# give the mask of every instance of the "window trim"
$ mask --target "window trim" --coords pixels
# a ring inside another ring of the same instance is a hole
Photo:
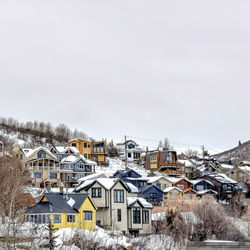
[[[122,220],[122,218],[121,209],[117,209],[117,222],[121,222]]]
[[[53,224],[62,224],[62,215],[60,214],[53,214]],[[60,220],[60,222],[55,222],[55,216],[59,216]]]
[[[102,196],[102,192],[101,187],[95,187],[91,189],[91,197],[94,198],[101,198]]]
[[[84,221],[93,221],[93,212],[91,211],[83,211],[84,213]],[[90,214],[91,214],[91,220],[87,219],[86,218],[87,213]]]
[[[74,214],[67,214],[67,223],[75,223],[76,221],[76,215]],[[72,221],[69,220],[71,217]]]
[[[124,203],[124,198],[125,194],[124,196],[124,190],[120,189],[114,189],[114,203]],[[115,195],[117,194],[119,194],[117,193],[123,194],[119,196],[120,195]],[[120,197],[120,200],[118,200],[118,197]]]
[[[142,210],[142,223],[145,224],[149,224],[149,210]]]

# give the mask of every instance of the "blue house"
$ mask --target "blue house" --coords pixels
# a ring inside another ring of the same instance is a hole
[[[148,186],[143,186],[138,188],[138,196],[143,198],[147,201],[155,205],[163,201],[163,191],[161,189],[154,185],[146,185]]]
[[[69,155],[61,160],[60,164],[61,180],[65,185],[66,182],[66,186],[72,186],[73,184],[77,184],[78,180],[81,178],[91,174],[95,172],[95,169],[96,163],[92,161],[87,160],[82,156]]]
[[[191,182],[193,185],[192,189],[198,192],[199,191],[212,189],[214,185],[209,181],[204,179],[198,179],[196,180],[191,180]]]
[[[132,184],[137,187],[147,186],[148,178],[144,178],[138,173],[134,170],[129,168],[124,170],[119,170],[114,173],[113,178],[120,178],[122,181],[131,183]]]

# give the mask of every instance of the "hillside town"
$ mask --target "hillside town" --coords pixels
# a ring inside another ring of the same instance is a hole
[[[23,214],[19,220],[23,223],[30,223],[34,225],[44,225],[51,224],[55,231],[69,228],[73,230],[86,230],[93,232],[99,228],[109,232],[119,231],[123,235],[133,237],[146,236],[156,232],[159,222],[171,213],[178,211],[182,213],[192,213],[200,202],[210,200],[226,209],[237,211],[239,218],[250,219],[250,161],[244,160],[232,163],[232,159],[228,161],[221,161],[203,151],[202,155],[189,149],[179,154],[172,148],[159,147],[149,150],[139,146],[137,142],[131,139],[127,140],[122,143],[109,143],[105,140],[99,141],[92,141],[85,139],[77,138],[68,140],[67,145],[47,146],[40,146],[33,148],[23,147],[20,142],[12,145],[9,151],[6,151],[4,143],[0,141],[0,159],[16,159],[18,161],[22,170],[28,173],[25,185],[19,184],[18,189],[20,197],[14,208]],[[4,168],[4,160],[2,160],[0,165]]]

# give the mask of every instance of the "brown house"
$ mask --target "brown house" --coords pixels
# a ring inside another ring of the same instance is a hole
[[[167,150],[159,151],[161,150],[157,150],[155,151],[151,151],[147,152],[145,165],[146,169],[155,170],[163,173],[169,176],[177,177],[181,177],[185,175],[185,164],[178,162],[177,155],[176,151],[171,150]]]

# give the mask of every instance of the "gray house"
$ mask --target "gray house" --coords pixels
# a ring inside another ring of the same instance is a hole
[[[142,198],[137,198],[137,191],[139,190],[130,183],[129,184],[125,183],[121,180],[116,178],[100,178],[95,180],[88,180],[83,183],[79,184],[74,190],[77,194],[79,192],[81,193],[88,192],[97,207],[96,220],[97,225],[109,230],[118,230],[124,233],[131,233],[132,235],[150,233],[151,229],[151,213],[152,205]]]

